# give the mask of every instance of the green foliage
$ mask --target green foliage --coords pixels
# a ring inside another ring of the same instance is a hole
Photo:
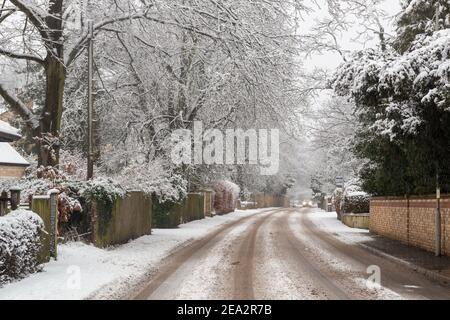
[[[111,180],[101,179],[91,180],[93,181],[74,182],[68,183],[68,187],[73,191],[81,196],[86,207],[91,210],[93,204],[95,201],[98,221],[98,226],[100,235],[104,235],[106,232],[111,219],[113,211],[116,201],[126,195],[126,191],[121,186],[114,184]]]
[[[106,193],[104,189],[98,188],[92,191],[94,192],[90,195],[92,200],[90,201],[95,200],[96,205],[96,209],[98,220],[98,229],[100,234],[103,235],[106,233],[109,223],[112,217],[112,214],[116,198],[114,199],[107,193]]]
[[[402,5],[404,10],[397,19],[397,33],[398,35],[393,44],[395,49],[400,53],[405,53],[411,46],[418,36],[425,35],[431,35],[436,27],[436,21],[435,16],[438,3],[440,5],[439,18],[439,29],[443,29],[449,27],[449,22],[447,17],[450,12],[450,3],[446,0],[404,0]]]
[[[370,209],[370,196],[367,194],[352,194],[350,195],[345,195],[342,200],[342,209],[343,213],[351,213],[356,214],[369,213]]]
[[[158,228],[177,228],[180,223],[187,223],[193,221],[200,220],[205,218],[204,207],[204,196],[201,194],[188,194],[187,198],[179,203],[171,201],[163,201],[154,194],[152,203],[153,207],[152,213],[153,227]]]
[[[375,135],[371,132],[360,132],[356,142],[355,152],[361,159],[367,159],[371,160],[364,165],[360,172],[363,189],[370,194],[383,196],[387,195],[394,196],[429,194],[435,191],[437,182],[436,177],[440,175],[440,186],[444,192],[450,192],[450,168],[447,164],[450,157],[450,129],[448,125],[450,121],[450,113],[439,109],[429,106],[422,111],[421,118],[425,120],[417,129],[416,134],[397,136],[394,141],[388,138]],[[367,127],[371,124],[370,120],[365,122]]]
[[[181,213],[180,206],[178,203],[171,201],[167,201],[163,202],[158,199],[156,195],[153,195],[152,202],[152,224],[154,228],[177,228],[181,222]]]
[[[398,35],[394,42],[395,51],[378,52],[370,49],[356,53],[352,60],[345,63],[340,67],[333,82],[334,89],[338,95],[349,97],[355,102],[357,115],[361,125],[356,135],[353,152],[361,159],[367,160],[360,172],[363,189],[373,195],[394,196],[435,193],[438,174],[440,178],[439,183],[443,192],[450,192],[450,168],[447,163],[450,158],[450,107],[450,90],[448,84],[450,48],[450,19],[449,2],[439,1],[441,5],[439,25],[440,32],[434,32],[437,0],[431,1],[416,1],[405,1],[404,10],[398,20]]]

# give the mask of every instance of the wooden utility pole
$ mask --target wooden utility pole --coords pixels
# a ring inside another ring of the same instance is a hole
[[[91,180],[93,177],[94,161],[93,138],[93,47],[94,37],[93,26],[93,22],[92,20],[88,22],[88,77],[88,153],[87,176],[87,180]]]
[[[436,7],[435,24],[435,31],[439,31],[440,27],[439,25],[440,17],[440,4],[438,0],[436,3]]]

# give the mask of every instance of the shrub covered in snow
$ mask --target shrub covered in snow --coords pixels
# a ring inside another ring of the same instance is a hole
[[[121,186],[110,179],[100,178],[99,178],[88,181],[70,181],[63,183],[63,187],[74,197],[78,199],[84,206],[84,218],[90,221],[90,214],[93,201],[96,203],[97,213],[99,221],[99,226],[101,234],[105,230],[111,218],[113,208],[115,201],[119,198],[125,197],[127,191]],[[87,232],[89,230],[82,230],[83,232]]]
[[[154,194],[152,201],[152,226],[155,228],[177,228],[180,224],[182,215],[176,202],[171,201],[167,201],[163,202]]]
[[[355,213],[353,214],[369,213],[370,209],[370,197],[367,193],[363,192],[358,192],[356,193],[351,193],[344,196],[342,203],[342,209],[343,213]]]
[[[88,201],[103,199],[109,202],[114,202],[117,198],[126,196],[126,190],[120,185],[111,180],[112,179],[98,178],[88,181],[70,181],[63,183],[63,185],[81,197],[82,197]]]
[[[236,201],[238,198],[240,190],[239,186],[229,181],[224,180],[222,181],[218,181],[213,183],[212,187],[214,191],[214,208],[217,214],[226,214],[234,211],[235,209]]]
[[[29,202],[30,196],[35,195],[45,195],[49,189],[54,188],[54,184],[52,181],[45,179],[37,179],[34,177],[28,177],[18,180],[9,179],[5,180],[0,180],[0,190],[9,190],[13,188],[17,188],[22,190],[21,195],[21,202]]]
[[[13,280],[22,278],[31,273],[38,271],[38,254],[41,247],[41,234],[44,229],[43,220],[36,214],[30,211],[18,210],[12,212],[6,216],[0,218],[0,285]]]
[[[175,171],[164,167],[164,165],[158,161],[155,162],[147,166],[131,165],[127,166],[122,172],[114,177],[114,181],[116,181],[121,185],[128,189],[141,191],[149,195],[155,194],[160,201],[179,201],[186,197],[187,193],[187,180],[181,175]]]
[[[346,184],[345,189],[342,196],[341,207],[342,213],[351,213],[356,214],[365,213],[369,213],[370,209],[370,195],[362,191],[360,185],[360,181],[353,180]]]

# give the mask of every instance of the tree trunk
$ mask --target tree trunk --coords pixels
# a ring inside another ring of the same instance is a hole
[[[51,0],[49,4],[49,15],[46,19],[46,24],[49,28],[48,33],[50,39],[46,39],[47,55],[45,62],[46,84],[46,92],[45,105],[41,115],[40,123],[39,148],[39,155],[38,157],[39,165],[48,166],[57,166],[59,162],[60,141],[59,143],[61,123],[63,108],[63,100],[66,77],[66,69],[64,65],[64,46],[62,40],[62,24],[63,0]]]
[[[63,100],[66,75],[66,71],[64,66],[56,56],[48,55],[46,62],[46,96],[44,109],[41,116],[39,140],[39,165],[48,166],[57,166],[59,163],[59,155],[60,145],[59,140],[61,125],[61,121],[63,109]]]

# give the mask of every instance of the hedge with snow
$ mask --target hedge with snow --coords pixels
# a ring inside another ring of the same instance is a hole
[[[363,191],[362,190],[359,184],[359,181],[354,181],[352,180],[346,184],[344,192],[342,196],[341,207],[342,212],[345,213],[361,214],[362,213],[369,213],[370,209],[370,195]]]
[[[7,215],[0,218],[0,285],[11,281],[15,279],[20,279],[32,273],[38,271],[38,256],[41,246],[41,234],[44,229],[44,225],[42,219],[36,214],[30,211],[20,210],[16,210]]]
[[[235,203],[239,196],[240,189],[237,185],[230,181],[226,180],[221,180],[223,181],[218,181],[212,184],[212,187],[214,191],[214,208],[217,214],[226,214],[235,211]]]

